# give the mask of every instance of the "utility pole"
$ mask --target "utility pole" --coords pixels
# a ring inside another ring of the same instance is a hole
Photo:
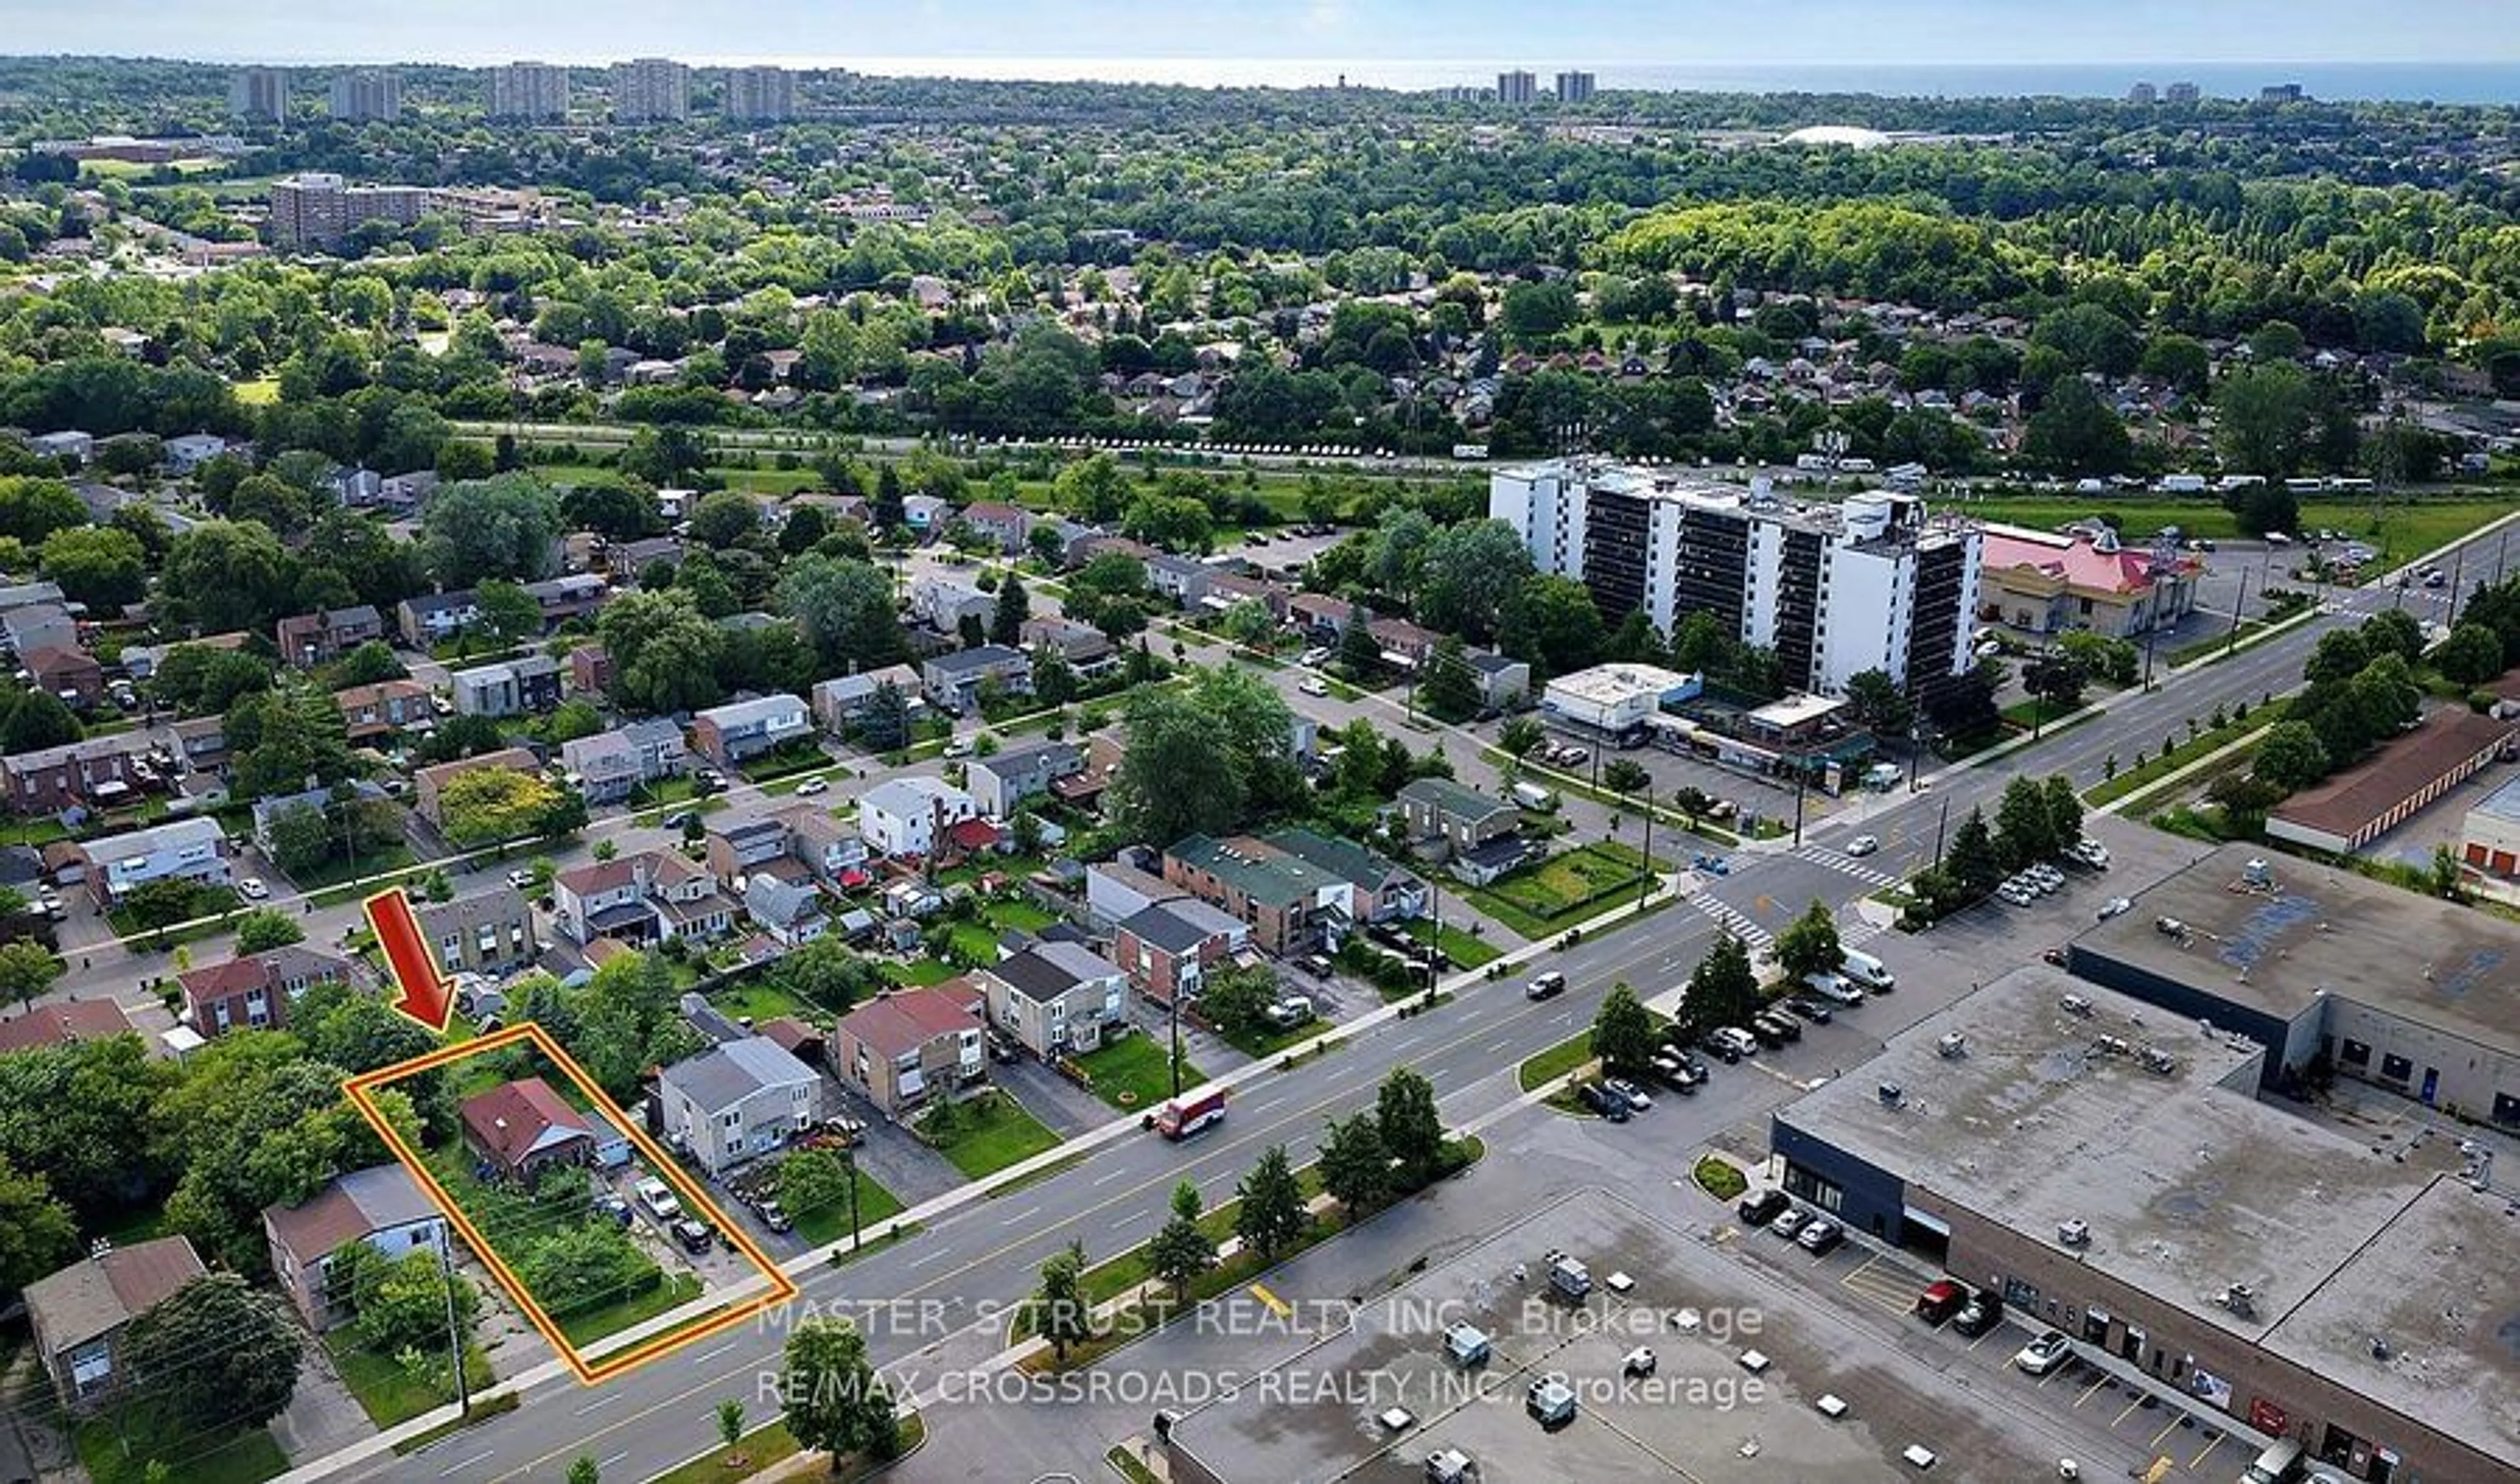
[[[1939,871],[1943,864],[1946,832],[1951,804],[1951,797],[1947,793],[1943,798],[1939,814],[1934,853],[1935,869]]]
[[[1642,877],[1638,907],[1642,910],[1653,890],[1656,877],[1651,859],[1651,833],[1654,821],[1654,804],[1651,787],[1649,783],[1643,791]]]
[[[2235,598],[2231,623],[2227,642],[2227,655],[2235,649],[2240,630],[2245,602],[2248,571],[2243,568],[2238,596]]]
[[[1795,782],[1795,819],[1793,842],[1794,848],[1798,850],[1803,842],[1805,793],[1807,783],[1807,770],[1804,760],[1797,756],[1794,760]]]
[[[843,1148],[840,1154],[848,1184],[848,1198],[851,1229],[850,1250],[853,1256],[859,1249],[861,1244],[858,1186],[859,1182],[854,1150]]]
[[[453,1380],[459,1417],[469,1416],[469,1379],[466,1373],[466,1355],[454,1292],[455,1278],[451,1266],[451,1237],[441,1221],[435,1245],[438,1257],[445,1307]]]

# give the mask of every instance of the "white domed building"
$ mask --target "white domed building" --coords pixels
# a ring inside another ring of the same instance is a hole
[[[1880,131],[1851,125],[1815,125],[1796,130],[1784,136],[1779,142],[1785,145],[1822,147],[1840,147],[1861,150],[1881,148],[1894,143],[1892,137]]]

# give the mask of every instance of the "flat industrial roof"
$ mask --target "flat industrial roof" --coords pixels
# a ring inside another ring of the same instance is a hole
[[[2470,815],[2483,815],[2512,823],[2520,823],[2520,774],[2516,774],[2496,788],[2491,794],[2470,808]]]
[[[1657,666],[1635,663],[1603,664],[1550,680],[1548,690],[1592,701],[1613,703],[1641,696],[1662,697],[1690,686],[1698,677]]]
[[[1297,1350],[1268,1371],[1243,1373],[1233,1391],[1175,1421],[1172,1445],[1221,1478],[1238,1481],[1348,1480],[1378,1484],[1422,1484],[1428,1455],[1456,1449],[1474,1462],[1482,1484],[1556,1484],[1565,1480],[1691,1478],[1740,1484],[1889,1484],[1917,1478],[1899,1453],[1917,1443],[1943,1454],[1942,1473],[1978,1480],[2052,1477],[2055,1457],[2043,1438],[1839,1320],[1781,1292],[1774,1305],[1752,1297],[1755,1282],[1693,1235],[1610,1192],[1581,1190],[1355,1310],[1353,1327],[1323,1340],[1296,1334]],[[1550,1432],[1524,1414],[1526,1387],[1549,1373],[1562,1373],[1579,1396],[1576,1419]],[[1564,1249],[1588,1265],[1595,1287],[1579,1313],[1544,1296],[1547,1252]],[[1458,1321],[1482,1330],[1493,1350],[1485,1366],[1460,1372],[1444,1356],[1443,1329]],[[1622,1357],[1641,1343],[1657,1353],[1654,1376],[1623,1379]],[[1741,1314],[1746,1300],[1757,1331],[1718,1335],[1714,1319]],[[1711,1321],[1696,1334],[1674,1328],[1670,1314],[1691,1307]],[[1770,1356],[1771,1367],[1753,1378],[1736,1360],[1749,1347]],[[1825,1393],[1845,1400],[1847,1416],[1831,1421],[1814,1404]],[[1408,1425],[1388,1430],[1376,1415],[1396,1405],[1412,1414]],[[1625,1297],[1608,1289],[1613,1271],[1634,1280]]]
[[[2266,1348],[2446,1435],[2464,1440],[2492,1459],[2520,1459],[2520,1349],[2512,1338],[2520,1321],[2520,1205],[2507,1196],[2476,1192],[2452,1176],[2436,1175],[2430,1187],[2380,1234],[2278,1324],[2264,1342]]]
[[[1778,1111],[1778,1120],[2018,1233],[2055,1244],[2061,1223],[2087,1222],[2086,1264],[2223,1329],[2257,1340],[2389,1225],[2421,1191],[2425,1177],[2346,1137],[2250,1096],[2263,1051],[2256,1045],[2040,966],[2016,970],[1896,1034],[1860,1073],[1825,1084]],[[2257,1296],[2248,1317],[2214,1302],[2228,1284],[2246,1284]],[[1964,1037],[1960,1055],[1946,1056],[1939,1042],[1950,1033]],[[1902,1089],[1901,1104],[1885,1105],[1882,1084]],[[2170,1058],[2164,1071],[2147,1064],[2146,1048]],[[2064,1008],[2070,994],[2089,1007],[2084,1014]]]
[[[2323,997],[2339,997],[2505,1052],[2520,1053],[2520,928],[2502,919],[2260,847],[2231,845],[2134,895],[2135,910],[2080,935],[2074,948],[2283,1019],[2294,1019]],[[2265,860],[2271,883],[2263,889],[2243,884],[2251,861]],[[2158,930],[2162,917],[2186,924],[2184,939]]]

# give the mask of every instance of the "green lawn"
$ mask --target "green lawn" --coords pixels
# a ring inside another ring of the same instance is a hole
[[[1591,1032],[1588,1028],[1565,1041],[1526,1058],[1518,1067],[1517,1078],[1519,1089],[1527,1093],[1569,1073],[1593,1058],[1590,1047]]]
[[[906,963],[885,962],[879,966],[879,970],[900,985],[919,987],[929,986],[954,977],[963,970],[935,958],[922,958]]]
[[[190,1484],[258,1484],[288,1471],[289,1461],[266,1428],[256,1428],[241,1432],[222,1430],[206,1436],[172,1422],[158,1423],[124,1415],[129,1432],[119,1430],[113,1417],[102,1416],[80,1423],[75,1430],[75,1447],[93,1484],[144,1484],[150,1462],[165,1463],[168,1477]]]
[[[2130,540],[2146,541],[2164,525],[2176,524],[2187,538],[2233,539],[2240,535],[2235,517],[2215,496],[2178,497],[2113,493],[2093,496],[2011,497],[1955,501],[1952,508],[1975,518],[2050,530],[2062,524],[2105,513],[2123,517],[2122,535]],[[2359,500],[2319,498],[2300,504],[2300,524],[2305,527],[2337,529],[2349,538],[2381,547],[2384,562],[2397,562],[2447,544],[2511,512],[2508,502],[2453,497],[2426,497],[2410,503],[2393,499],[2374,523],[2368,497]]]
[[[1002,1092],[951,1105],[948,1132],[934,1144],[938,1150],[968,1178],[981,1179],[1057,1146],[1060,1141],[1009,1095]],[[922,1125],[933,1135],[941,1105]]]
[[[35,846],[68,838],[68,832],[57,817],[49,815],[31,818],[10,818],[0,821],[0,844]]]
[[[1173,1085],[1170,1061],[1162,1045],[1152,1036],[1131,1035],[1076,1059],[1088,1076],[1091,1090],[1108,1103],[1125,1111],[1139,1111],[1156,1106],[1172,1096]],[[1203,1083],[1204,1075],[1185,1059],[1181,1069],[1181,1086],[1186,1090]]]
[[[290,874],[290,878],[301,891],[310,893],[358,879],[363,883],[377,877],[409,869],[417,863],[407,844],[397,842],[379,851],[359,854],[354,863],[350,859],[336,857],[311,870]]]
[[[323,1342],[343,1381],[380,1429],[387,1428],[454,1401],[453,1391],[415,1376],[393,1359],[360,1346],[347,1327],[327,1334]],[[477,1393],[491,1385],[493,1378],[485,1356],[476,1346],[469,1348],[466,1367],[472,1390]]]
[[[280,383],[278,378],[262,378],[232,383],[232,390],[239,405],[249,407],[265,405],[277,402],[280,394]]]
[[[2085,791],[2086,804],[2100,806],[2132,794],[2209,754],[2268,727],[2281,719],[2287,708],[2281,701],[2255,706],[2246,717],[2218,728],[2206,727],[2194,739],[2183,739],[2168,752],[2150,755],[2138,767],[2133,758],[2121,759],[2125,765],[2114,777]]]
[[[1644,881],[1641,856],[1634,849],[1611,842],[1596,841],[1514,871],[1488,887],[1459,887],[1457,893],[1525,937],[1543,938],[1598,913]]]
[[[814,1013],[803,1001],[766,978],[754,977],[713,995],[712,1004],[720,1012],[739,1020],[748,1017],[757,1023],[781,1016],[810,1019]]]
[[[988,903],[983,910],[983,917],[993,925],[1003,930],[1009,929],[1038,932],[1056,923],[1058,920],[1057,915],[1029,900],[1020,898],[1007,898]]]
[[[997,958],[998,935],[994,929],[984,923],[968,921],[961,921],[953,923],[946,929],[945,938],[954,955],[963,962],[981,965],[994,963]]]
[[[669,1275],[652,1290],[596,1309],[584,1311],[559,1321],[560,1328],[572,1345],[581,1347],[686,1304],[699,1295],[702,1284],[695,1275],[685,1273]]]
[[[860,1236],[871,1244],[878,1229],[903,1209],[902,1201],[889,1191],[859,1169],[855,1175]],[[850,1230],[850,1212],[845,1200],[824,1209],[789,1211],[797,1235],[810,1244],[820,1246],[845,1237]]]
[[[2235,635],[2228,628],[2211,638],[2182,646],[2164,656],[2164,662],[2172,668],[2222,653],[2237,645],[2246,645],[2270,626],[2265,620],[2243,618]]]
[[[1419,942],[1436,942],[1458,967],[1466,969],[1478,968],[1502,956],[1501,951],[1481,938],[1449,923],[1442,925],[1439,934],[1435,924],[1428,920],[1417,919],[1402,923],[1404,931]]]

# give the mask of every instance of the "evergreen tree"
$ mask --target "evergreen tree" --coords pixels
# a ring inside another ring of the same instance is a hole
[[[992,642],[1007,647],[1019,647],[1023,625],[1030,616],[1029,596],[1019,577],[1010,571],[1000,586],[989,633]]]
[[[1238,1186],[1236,1230],[1243,1244],[1265,1263],[1299,1239],[1310,1220],[1301,1190],[1282,1146],[1271,1146]]]
[[[1591,1028],[1590,1052],[1614,1071],[1637,1072],[1648,1066],[1657,1046],[1654,1019],[1628,983],[1619,981],[1604,1000]]]
[[[1739,938],[1727,932],[1720,937],[1692,972],[1683,1000],[1682,1016],[1687,1029],[1695,1034],[1718,1026],[1741,1024],[1754,1012],[1758,998],[1758,983],[1747,948]]]
[[[895,465],[887,463],[880,468],[871,514],[876,530],[888,533],[901,527],[906,518],[902,484]]]
[[[1953,832],[1943,869],[1965,900],[1974,901],[1991,893],[2003,877],[2004,869],[1992,832],[1982,810],[1973,807]]]
[[[1444,722],[1459,723],[1476,715],[1480,706],[1480,693],[1476,677],[1468,662],[1462,640],[1448,634],[1437,643],[1428,661],[1418,701],[1431,715]]]
[[[1371,614],[1360,605],[1351,609],[1348,625],[1341,635],[1337,652],[1339,666],[1349,678],[1362,682],[1369,681],[1379,674],[1382,662],[1379,648],[1370,630]]]
[[[1442,1161],[1445,1134],[1431,1082],[1411,1067],[1401,1066],[1390,1072],[1378,1089],[1375,1111],[1378,1132],[1389,1153],[1399,1161],[1400,1171],[1410,1190],[1421,1187],[1433,1178]]]
[[[1148,1246],[1148,1271],[1173,1286],[1176,1302],[1186,1298],[1190,1283],[1215,1267],[1218,1259],[1217,1245],[1200,1225],[1204,1207],[1195,1185],[1184,1180],[1171,1194],[1171,1217]]]
[[[1051,1257],[1041,1268],[1041,1285],[1035,1296],[1035,1331],[1052,1344],[1057,1360],[1063,1366],[1068,1348],[1093,1337],[1093,1327],[1090,1300],[1085,1295],[1081,1281],[1086,1259],[1081,1243],[1073,1243]]]

